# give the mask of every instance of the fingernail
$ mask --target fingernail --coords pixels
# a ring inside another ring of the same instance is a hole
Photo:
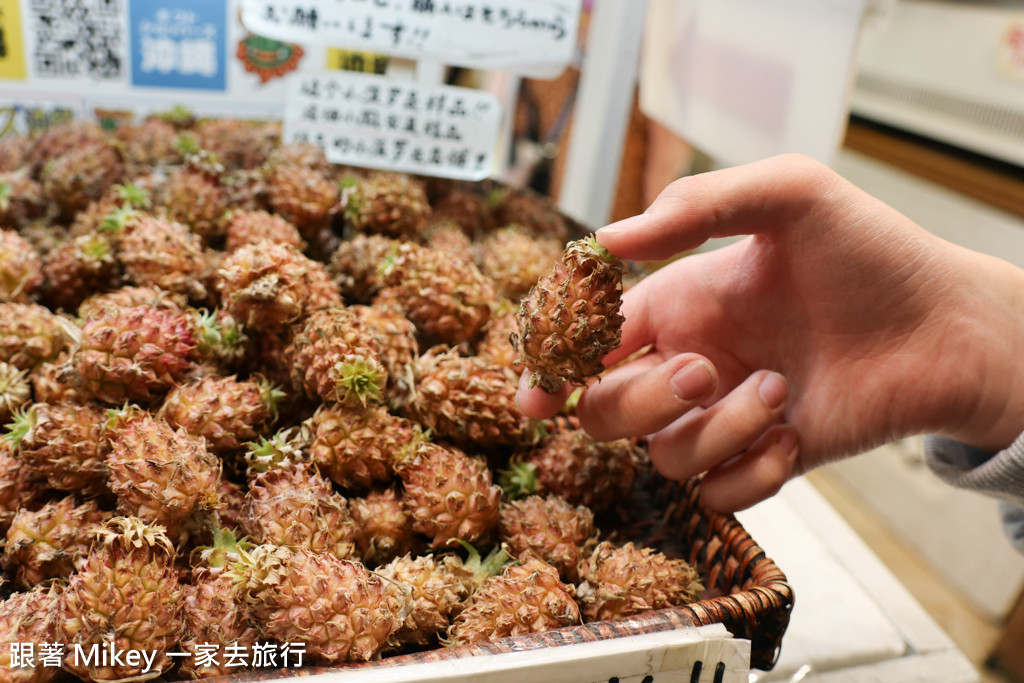
[[[759,386],[758,390],[761,397],[769,409],[775,409],[782,405],[788,394],[788,385],[784,377],[778,373],[774,372],[770,372],[765,377]]]
[[[675,372],[669,382],[671,391],[675,397],[682,401],[693,402],[706,396],[714,386],[714,376],[709,366],[704,361],[692,361]]]
[[[798,448],[798,440],[795,432],[789,429],[785,429],[779,436],[777,443],[778,448],[780,449],[788,455],[794,454]]]

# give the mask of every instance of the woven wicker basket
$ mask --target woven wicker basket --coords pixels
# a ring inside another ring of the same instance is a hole
[[[706,588],[699,600],[686,606],[648,612],[625,618],[570,627],[527,636],[512,637],[493,642],[432,650],[388,658],[373,662],[345,665],[341,668],[391,667],[516,651],[533,650],[716,623],[721,623],[736,637],[751,640],[751,667],[771,669],[778,658],[782,637],[788,625],[793,602],[793,592],[781,570],[772,562],[733,516],[715,513],[704,506],[699,496],[699,480],[693,479],[685,483],[671,482],[651,473],[637,489],[646,494],[634,501],[632,518],[627,527],[616,532],[616,536],[655,546],[670,554],[683,556],[698,569]],[[324,673],[338,669],[323,666],[267,671],[250,671],[231,676],[231,681],[256,681]]]

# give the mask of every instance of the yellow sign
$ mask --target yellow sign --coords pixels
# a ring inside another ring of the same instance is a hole
[[[13,79],[22,80],[26,78],[19,0],[0,0],[0,79]]]
[[[327,68],[331,70],[340,70],[379,74],[385,74],[390,59],[385,55],[368,52],[357,51],[334,48],[328,48],[327,53]]]

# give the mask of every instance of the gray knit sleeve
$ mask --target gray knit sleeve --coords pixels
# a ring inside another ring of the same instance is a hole
[[[1017,549],[1024,553],[1024,433],[1007,448],[993,454],[944,437],[930,436],[925,439],[925,461],[932,471],[942,480],[956,487],[977,491],[998,498],[1004,526],[1007,534]]]

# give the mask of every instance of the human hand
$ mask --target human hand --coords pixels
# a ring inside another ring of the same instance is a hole
[[[664,475],[679,479],[706,472],[701,491],[708,504],[725,512],[742,509],[774,494],[787,479],[819,465],[912,433],[938,432],[991,451],[1007,446],[1024,428],[1024,391],[1016,387],[1024,361],[1015,348],[1024,331],[1024,272],[1004,262],[942,241],[887,205],[862,192],[818,162],[788,154],[745,166],[685,178],[670,185],[645,213],[597,231],[598,241],[616,256],[631,260],[661,260],[695,247],[711,237],[752,235],[739,242],[705,254],[688,256],[652,274],[623,296],[623,344],[604,360],[609,368],[649,345],[649,352],[612,370],[584,392],[576,410],[583,428],[600,440],[648,434],[651,460]],[[524,376],[517,399],[524,414],[548,417],[562,407],[568,390],[552,395],[528,387]]]

